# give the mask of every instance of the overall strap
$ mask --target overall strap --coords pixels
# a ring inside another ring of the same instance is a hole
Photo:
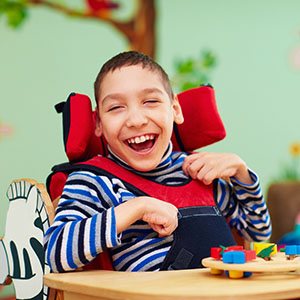
[[[167,255],[164,260],[160,270],[172,270],[189,269],[202,267],[201,263],[202,259],[210,256],[210,251],[211,247],[228,246],[235,245],[236,243],[228,226],[225,219],[217,207],[209,207],[188,207],[179,209],[179,215],[178,226],[174,232],[174,241]]]
[[[193,180],[187,180],[186,183],[174,185],[168,185],[155,182],[125,169],[110,159],[101,156],[97,156],[84,162],[73,164],[65,164],[59,165],[53,168],[52,172],[66,172],[70,173],[74,171],[86,171],[88,170],[97,174],[106,176],[110,178],[119,178],[125,185],[128,189],[138,195],[146,195],[166,201],[173,204],[177,207],[198,206],[215,206],[215,203],[213,189],[213,185],[205,185],[199,181]]]

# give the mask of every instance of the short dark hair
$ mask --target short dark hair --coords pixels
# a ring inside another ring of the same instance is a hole
[[[95,81],[94,86],[94,94],[97,106],[98,104],[98,97],[101,84],[104,78],[108,73],[125,66],[130,66],[141,65],[142,67],[158,73],[162,80],[164,86],[167,92],[171,99],[173,99],[173,93],[171,85],[169,78],[167,74],[161,66],[148,56],[142,53],[135,51],[129,51],[123,52],[118,54],[110,59],[103,65],[98,74]]]

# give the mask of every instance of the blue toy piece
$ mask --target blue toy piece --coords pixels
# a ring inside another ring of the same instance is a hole
[[[285,250],[285,254],[288,255],[300,255],[300,245],[286,245]]]
[[[236,250],[232,251],[225,251],[223,254],[223,258],[222,256],[223,263],[234,264],[245,264],[246,262],[246,255],[244,251],[241,251]],[[225,271],[225,274],[230,278],[234,278],[238,279],[239,278],[244,278],[249,277],[253,274],[250,272],[248,272],[231,270],[229,271]]]
[[[245,272],[244,273],[244,278],[250,278],[248,277],[252,276],[252,272],[247,272],[249,271]]]
[[[246,263],[246,256],[244,252],[242,251],[228,251],[223,253],[223,262],[225,263],[229,263],[242,264]]]
[[[226,263],[233,263],[233,259],[232,252],[230,251],[226,252],[224,252],[222,258],[223,262]]]

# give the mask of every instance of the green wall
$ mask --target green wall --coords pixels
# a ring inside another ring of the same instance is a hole
[[[173,67],[175,58],[197,57],[202,49],[211,49],[218,58],[218,64],[212,75],[212,83],[216,91],[218,105],[228,133],[226,140],[207,148],[214,151],[236,152],[259,174],[265,190],[270,180],[280,172],[281,162],[288,159],[288,145],[295,140],[300,140],[299,98],[300,94],[299,84],[300,72],[291,63],[291,54],[300,44],[300,2],[296,0],[277,1],[273,0],[255,0],[251,1],[229,0],[213,0],[209,1],[197,0],[157,0],[158,18],[157,30],[158,36],[158,60],[171,76],[175,72]],[[3,17],[0,21],[0,122],[11,124],[14,128],[13,136],[0,139],[0,219],[0,235],[4,229],[6,202],[5,192],[11,180],[22,177],[30,177],[43,182],[54,164],[65,161],[62,142],[61,117],[55,113],[53,106],[58,102],[64,100],[71,90],[92,95],[92,83],[102,63],[111,56],[126,49],[126,42],[122,36],[107,24],[68,18],[43,8],[31,9],[28,21],[19,30],[12,30],[6,26]]]

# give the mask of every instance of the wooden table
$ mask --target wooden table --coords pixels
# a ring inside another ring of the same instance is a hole
[[[195,269],[193,270],[153,272],[133,273],[128,273],[112,271],[97,271],[73,272],[61,274],[49,274],[45,276],[45,284],[52,288],[63,290],[64,294],[64,300],[97,300],[112,299],[125,300],[175,300],[179,299],[183,300],[196,299],[242,299],[249,300],[253,299],[257,300],[262,299],[291,299],[300,298],[300,273],[290,273],[272,274],[268,273],[260,274],[254,274],[250,278],[236,279],[229,279],[224,275],[211,275],[209,269]]]

